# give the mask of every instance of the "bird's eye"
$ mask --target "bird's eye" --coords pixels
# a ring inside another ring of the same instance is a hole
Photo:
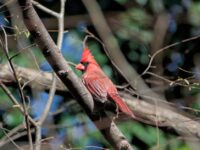
[[[82,64],[86,67],[89,63],[90,62],[83,62],[80,64]]]

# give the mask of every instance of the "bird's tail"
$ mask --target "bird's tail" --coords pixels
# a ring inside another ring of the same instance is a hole
[[[133,118],[135,118],[135,116],[132,111],[131,111],[127,105],[118,94],[111,94],[109,95],[110,97],[117,105],[122,112],[132,117]]]

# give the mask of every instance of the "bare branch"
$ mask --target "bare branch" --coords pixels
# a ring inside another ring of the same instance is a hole
[[[41,142],[41,126],[42,126],[44,122],[47,117],[50,110],[51,105],[53,101],[53,98],[55,94],[56,88],[56,76],[53,72],[52,86],[50,90],[49,97],[47,101],[47,103],[41,116],[41,117],[37,123],[36,132],[36,139],[35,150],[40,150]]]
[[[18,102],[7,87],[0,81],[0,85],[1,87],[8,96],[13,103],[16,107],[17,108],[24,114],[24,111],[20,104]],[[36,126],[36,124],[34,120],[28,115],[28,118],[31,123],[35,126]]]
[[[23,150],[20,146],[16,144],[12,138],[9,136],[12,135],[13,131],[14,131],[15,134],[16,130],[14,127],[14,130],[10,131],[8,134],[7,134],[5,130],[1,128],[5,135],[3,139],[2,137],[0,141],[0,146],[1,148],[4,144],[4,142],[7,138],[18,150]],[[16,127],[18,130],[18,128],[22,126],[18,125],[20,126]]]
[[[22,131],[24,132],[18,132],[10,137],[13,141],[23,136],[27,135],[27,131]],[[1,145],[2,147],[10,142],[10,139],[7,139],[3,141],[2,140]],[[31,129],[30,132],[33,133],[34,131],[34,129]],[[26,149],[29,147],[31,146],[26,146]]]
[[[42,125],[48,115],[48,114],[50,110],[51,105],[53,100],[54,94],[55,96],[56,86],[56,78],[54,74],[53,76],[52,87],[51,87],[48,100],[46,106],[42,115],[38,122],[39,125]]]
[[[4,39],[5,43],[4,45],[3,41],[1,41],[1,45],[5,54],[7,59],[8,59],[9,64],[13,72],[14,77],[17,83],[21,99],[22,99],[24,115],[25,116],[25,120],[27,128],[28,135],[30,147],[31,150],[33,149],[32,136],[30,132],[30,125],[28,117],[29,119],[29,117],[26,106],[26,103],[23,91],[21,85],[19,81],[19,78],[18,78],[13,64],[11,59],[9,57],[8,46],[7,39],[7,35],[5,30],[3,26],[1,26],[1,30],[2,28],[4,35]]]
[[[61,5],[60,12],[61,13],[58,13],[49,9],[46,7],[42,5],[38,2],[34,1],[31,2],[40,9],[49,14],[57,18],[58,20],[58,29],[59,27],[58,32],[57,45],[60,50],[61,48],[63,39],[64,27],[64,20],[65,10],[65,6],[66,0],[60,0]]]
[[[155,57],[162,52],[168,49],[178,45],[184,43],[194,40],[200,38],[200,35],[199,35],[197,36],[196,36],[182,40],[182,41],[171,44],[164,47],[158,50],[152,55],[148,65],[147,67],[140,76],[137,77],[137,78],[145,74],[150,68]]]
[[[134,109],[134,113],[139,116],[146,120],[150,120],[151,122],[155,122],[156,119],[158,123],[158,126],[160,123],[160,125],[173,128],[176,132],[180,134],[185,136],[189,136],[197,139],[200,140],[200,129],[199,131],[200,125],[198,119],[198,118],[191,119],[190,117],[184,116],[184,115],[180,113],[180,114],[176,112],[171,109],[165,108],[161,106],[156,106],[141,100],[138,103],[138,100],[134,100],[129,98],[126,98],[126,102]],[[156,108],[156,112],[155,110]]]
[[[115,67],[120,73],[128,82],[132,87],[133,88],[137,91],[139,96],[141,96],[143,95],[139,93],[144,90],[149,92],[147,94],[150,96],[160,98],[160,96],[153,92],[145,83],[141,78],[137,78],[137,80],[134,79],[139,76],[137,73],[130,64],[129,64],[124,56],[121,51],[116,39],[113,35],[102,13],[101,9],[96,1],[97,0],[82,0],[84,4],[87,9],[93,23],[98,33],[105,44],[107,48],[105,52],[109,56],[110,60]]]
[[[39,2],[32,0],[32,3],[37,7],[47,13],[57,18],[59,18],[60,14],[54,11],[53,11],[50,9],[40,4]]]
[[[127,140],[124,136],[116,126],[114,122],[110,119],[105,120],[108,122],[101,122],[101,124],[97,124],[95,121],[100,119],[99,116],[92,113],[94,109],[94,103],[92,97],[82,83],[78,77],[77,77],[68,64],[61,55],[58,48],[55,44],[46,30],[40,19],[36,13],[34,9],[30,0],[18,0],[19,4],[25,8],[26,9],[22,10],[25,24],[35,40],[39,47],[42,52],[58,76],[68,88],[69,90],[72,94],[85,110],[87,114],[99,129],[104,136],[113,147],[117,149],[131,149],[131,147]],[[106,114],[102,112],[103,117],[108,118]],[[98,127],[103,126],[104,128],[100,128]]]
[[[127,95],[122,92],[121,91],[122,98],[126,101],[136,114],[144,120],[149,120],[151,124],[155,124],[155,121],[157,118],[158,126],[164,126],[175,129],[180,134],[179,129],[180,131],[179,125],[181,124],[182,131],[183,131],[185,135],[191,134],[189,130],[184,130],[187,128],[193,128],[193,133],[192,133],[194,137],[199,134],[199,121],[194,118],[195,119],[192,119],[182,113],[177,112],[163,106],[157,106],[153,104],[151,104],[141,100],[139,101],[133,97],[128,97],[127,99]],[[34,83],[40,84],[44,84],[46,85],[46,89],[50,89],[51,88],[51,84],[52,74],[50,73],[38,72],[34,70],[28,69],[28,71],[27,71],[20,67],[16,67],[19,68],[16,70],[23,70],[25,71],[21,71],[21,76],[24,76],[23,73],[31,72],[35,74],[39,74]],[[159,101],[163,103],[167,103],[167,105],[169,105],[173,107],[177,107],[172,103],[170,103],[159,99],[155,100],[155,98],[144,94],[143,96],[147,99],[148,99],[154,102]],[[63,85],[63,83],[58,80],[57,83],[57,90],[61,91],[65,91],[66,89]],[[189,110],[195,113],[199,113],[200,111],[192,108],[186,107],[180,107],[180,109],[184,109]],[[191,127],[190,127],[193,123],[194,125],[195,126]],[[156,111],[155,112],[155,107],[157,107]],[[179,120],[176,120],[178,116]],[[166,82],[171,82],[167,80]]]
[[[28,83],[27,85],[33,88],[41,89],[42,90],[49,90],[51,86],[52,78],[52,74],[50,73],[37,70],[26,68],[20,67],[15,65],[16,73],[18,74],[18,78],[20,78],[20,82],[21,84]],[[0,71],[1,69],[0,76],[0,80],[5,83],[11,84],[15,82],[15,80],[13,76],[13,74],[10,70],[8,64],[0,64]],[[57,82],[56,87],[57,90],[63,91],[67,91],[67,89],[64,85],[57,76],[56,78]]]
[[[57,45],[60,50],[62,45],[63,40],[64,28],[64,20],[65,10],[65,6],[66,0],[59,0],[61,1],[61,5],[60,14],[58,20],[58,24],[59,28],[58,32]]]

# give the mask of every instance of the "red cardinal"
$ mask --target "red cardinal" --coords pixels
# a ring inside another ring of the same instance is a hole
[[[113,100],[117,105],[122,112],[126,114],[131,116],[131,117],[135,118],[134,114],[133,113],[123,101],[121,97],[119,95],[117,90],[115,86],[112,82],[105,74],[95,60],[93,56],[90,52],[88,48],[86,46],[83,51],[82,57],[79,64],[76,67],[76,69],[83,71],[84,73],[82,76],[83,83],[95,99],[100,100],[102,103],[108,100]]]

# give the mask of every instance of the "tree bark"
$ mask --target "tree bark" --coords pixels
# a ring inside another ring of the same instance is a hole
[[[57,75],[68,89],[69,89],[70,93],[74,96],[78,103],[80,103],[92,121],[95,123],[96,127],[100,130],[102,134],[112,146],[116,149],[132,149],[130,144],[111,119],[108,118],[104,112],[102,112],[103,116],[106,120],[101,121],[98,115],[93,114],[94,108],[94,104],[93,100],[91,96],[80,80],[72,70],[68,64],[62,56],[58,48],[52,39],[42,23],[39,17],[35,11],[32,5],[31,0],[18,0],[19,3],[22,9],[23,16],[24,22],[31,35],[34,39],[44,56],[51,66]],[[102,127],[103,125],[103,128],[99,128]]]
[[[168,108],[169,107],[159,106],[154,105],[156,104],[149,103],[145,101],[136,99],[136,98],[126,94],[127,93],[121,92],[120,93],[120,94],[123,98],[125,101],[137,116],[143,120],[155,125],[162,126],[173,129],[174,130],[181,135],[183,135],[191,137],[196,138],[200,141],[200,125],[199,121],[194,118],[192,118],[181,113],[178,113],[178,111],[174,111]],[[21,83],[29,83],[28,86],[35,87],[41,87],[46,90],[49,90],[51,87],[52,78],[52,74],[50,73],[39,71],[34,70],[15,66],[17,74],[20,79]],[[14,79],[12,73],[9,69],[8,65],[1,65],[0,63],[0,80],[6,82],[11,81],[9,82],[14,82]],[[61,81],[57,77],[57,91],[68,91],[68,90]],[[153,97],[152,100],[153,102]]]

